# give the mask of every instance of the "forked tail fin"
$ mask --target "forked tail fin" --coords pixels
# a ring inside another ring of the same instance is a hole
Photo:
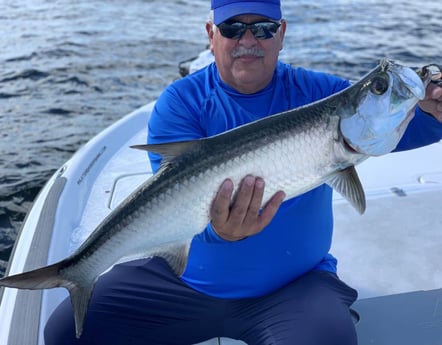
[[[84,287],[77,287],[69,288],[70,298],[72,305],[74,313],[75,324],[76,330],[76,337],[80,339],[83,329],[84,322],[87,312],[89,303],[95,284]]]
[[[0,286],[14,288],[34,290],[41,289],[47,289],[61,287],[68,289],[73,308],[76,328],[76,335],[78,339],[81,335],[84,321],[88,307],[89,302],[95,283],[90,284],[86,286],[82,286],[76,282],[71,281],[62,277],[60,273],[61,269],[66,268],[66,261],[60,261],[60,262],[38,269],[10,276],[6,277],[0,279]]]
[[[0,279],[0,286],[23,289],[28,289],[32,290],[52,288],[59,287],[65,287],[65,282],[59,274],[59,272],[62,266],[62,262],[61,262],[38,269],[14,275],[6,277]]]

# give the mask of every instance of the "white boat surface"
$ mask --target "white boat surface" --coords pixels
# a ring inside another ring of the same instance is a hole
[[[367,196],[367,211],[362,217],[336,193],[334,198],[335,230],[332,252],[339,260],[339,276],[359,291],[359,298],[353,309],[360,344],[442,345],[442,221],[442,142],[419,149],[369,159],[357,168]],[[147,121],[154,103],[150,103],[119,120],[92,139],[55,173],[39,194],[23,225],[10,260],[7,275],[15,274],[52,263],[64,258],[75,250],[104,217],[138,186],[152,175],[146,152],[130,149],[129,145],[145,143],[147,133]],[[64,289],[37,291],[7,289],[0,290],[0,345],[44,345],[43,336],[44,325],[54,309],[68,294]],[[200,344],[245,344],[237,340],[216,338]]]

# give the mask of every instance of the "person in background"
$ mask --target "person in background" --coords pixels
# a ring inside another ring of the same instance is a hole
[[[357,337],[349,308],[357,297],[357,292],[338,278],[336,258],[329,252],[333,233],[332,189],[324,184],[300,196],[287,200],[283,191],[277,192],[260,212],[265,182],[260,176],[246,175],[240,185],[237,194],[233,197],[234,184],[226,178],[213,201],[210,225],[192,240],[186,271],[178,278],[163,259],[140,260],[118,265],[98,280],[86,319],[83,335],[76,340],[71,305],[66,301],[54,312],[46,327],[46,345],[58,344],[195,344],[214,337],[228,337],[241,340],[251,345],[356,345]],[[148,143],[158,143],[197,139],[214,135],[263,117],[304,105],[331,95],[349,86],[349,81],[326,74],[292,67],[277,60],[283,45],[287,24],[282,16],[280,0],[211,0],[212,13],[206,27],[215,62],[195,73],[173,83],[160,96],[150,117]],[[442,138],[442,88],[429,84],[425,100],[419,103],[416,114],[396,150],[406,150],[437,142]],[[159,170],[161,156],[150,154],[153,171]]]

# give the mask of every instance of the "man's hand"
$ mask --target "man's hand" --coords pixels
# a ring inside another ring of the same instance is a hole
[[[424,111],[430,114],[438,120],[442,122],[442,87],[438,86],[433,83],[431,83],[427,86],[425,98],[418,103],[419,107]]]
[[[266,226],[270,223],[279,208],[285,197],[285,193],[282,191],[275,193],[260,212],[261,205],[263,198],[265,183],[262,178],[248,175],[243,179],[232,203],[234,187],[233,183],[230,179],[226,179],[221,186],[212,204],[211,211],[211,220],[212,226],[216,233],[222,238],[228,241],[236,241],[258,233]]]

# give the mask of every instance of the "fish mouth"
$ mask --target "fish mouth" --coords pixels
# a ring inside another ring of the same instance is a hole
[[[419,70],[414,70],[406,66],[394,65],[394,69],[396,73],[403,82],[406,87],[418,100],[422,100],[425,98],[426,88],[431,80],[431,73],[424,67]]]

